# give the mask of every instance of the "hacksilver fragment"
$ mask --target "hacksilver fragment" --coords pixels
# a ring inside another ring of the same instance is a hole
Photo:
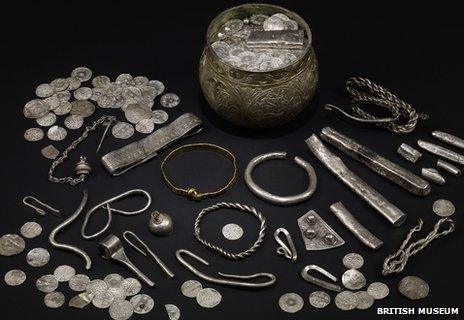
[[[93,297],[93,293],[83,292],[79,294],[70,299],[67,306],[79,309],[81,309],[88,305],[92,301]]]
[[[279,30],[267,31],[253,30],[250,34],[246,41],[247,46],[251,48],[260,49],[303,49],[304,41],[304,37],[303,30]]]
[[[41,149],[41,154],[46,158],[52,160],[56,159],[60,152],[57,148],[52,145],[49,145]]]
[[[335,248],[343,245],[345,242],[314,210],[311,210],[300,217],[297,221],[305,246],[306,250],[310,251],[317,250],[325,250]]]
[[[464,155],[458,153],[448,149],[432,143],[426,141],[420,140],[418,140],[417,143],[421,148],[433,154],[449,160],[458,164],[464,165]]]
[[[415,163],[422,157],[422,153],[405,143],[403,143],[398,147],[397,151],[403,158],[410,162]]]
[[[454,176],[461,176],[462,174],[462,173],[461,169],[460,169],[454,165],[445,161],[441,159],[438,159],[436,165],[436,167],[445,171]]]
[[[432,168],[422,168],[421,173],[423,177],[430,181],[435,183],[439,185],[444,185],[446,184],[446,180],[436,169]]]

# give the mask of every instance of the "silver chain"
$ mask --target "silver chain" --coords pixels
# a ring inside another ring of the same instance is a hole
[[[54,172],[56,168],[66,160],[71,152],[76,149],[79,144],[88,137],[89,133],[96,130],[98,126],[107,122],[107,125],[110,126],[118,121],[115,116],[108,116],[104,115],[93,123],[91,126],[86,126],[86,127],[82,135],[75,140],[63,151],[62,155],[53,162],[49,170],[48,175],[49,180],[53,182],[63,184],[68,183],[71,185],[75,185],[80,183],[85,180],[86,175],[82,174],[76,177],[66,176],[68,177],[61,177],[59,178],[54,176]]]

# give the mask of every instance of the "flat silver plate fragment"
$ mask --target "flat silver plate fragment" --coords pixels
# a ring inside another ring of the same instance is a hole
[[[123,291],[124,289],[125,296],[133,296],[139,293],[142,287],[141,283],[136,279],[134,278],[127,278],[123,280],[121,284]]]
[[[172,108],[177,106],[180,102],[180,97],[177,95],[173,93],[167,93],[162,96],[161,95],[160,101],[161,105],[166,108]]]
[[[247,46],[258,49],[302,49],[304,44],[304,35],[302,30],[281,30],[267,31],[253,30],[246,41]]]
[[[455,207],[453,203],[451,201],[444,199],[440,199],[436,201],[435,201],[433,205],[433,212],[439,216],[442,217],[447,217],[453,215],[455,211]]]
[[[349,291],[343,291],[339,293],[338,293],[335,298],[335,305],[341,310],[347,311],[352,310],[356,308],[358,304],[358,300],[356,296],[353,292]]]
[[[375,282],[373,283],[372,283],[368,286],[367,291],[375,300],[378,300],[383,299],[389,295],[389,287],[385,284],[381,282]]]
[[[415,163],[421,158],[422,154],[417,150],[405,143],[403,143],[397,148],[397,153],[401,155],[403,158],[412,163]]]
[[[196,300],[198,304],[202,307],[207,308],[213,308],[217,306],[221,301],[222,299],[222,295],[216,290],[212,288],[204,288],[199,291],[196,297]]]
[[[288,313],[295,313],[301,310],[304,304],[304,302],[301,296],[295,293],[287,293],[282,295],[279,299],[278,303],[280,308],[284,311]]]
[[[26,279],[26,275],[23,270],[16,269],[12,269],[5,274],[4,279],[5,283],[9,286],[18,286],[24,283]]]
[[[112,319],[117,320],[126,320],[130,318],[133,314],[134,310],[132,305],[129,301],[123,300],[117,300],[110,306],[109,310],[109,314]]]
[[[52,145],[49,145],[41,149],[41,154],[46,158],[52,160],[56,159],[60,152],[57,148]]]
[[[432,168],[422,168],[421,173],[424,178],[439,185],[444,185],[446,184],[446,180],[436,169]]]
[[[57,291],[53,291],[55,292],[47,293],[44,298],[44,303],[47,307],[52,308],[58,308],[62,306],[65,302],[65,297],[63,293]]]
[[[28,141],[33,142],[41,140],[44,136],[44,133],[42,129],[38,128],[28,128],[24,133],[24,138]]]
[[[405,276],[398,284],[398,288],[399,292],[409,299],[413,300],[417,300],[425,298],[429,293],[430,289],[428,284],[422,279],[418,277],[414,276]]]
[[[186,280],[181,286],[181,291],[184,296],[191,298],[195,298],[198,294],[198,292],[202,289],[202,285],[199,281],[193,280]]]
[[[343,275],[342,276],[342,282],[344,286],[348,289],[352,290],[356,290],[360,289],[365,286],[366,282],[366,280],[363,274],[357,270],[355,269],[350,269],[346,271],[345,271]]]
[[[310,210],[310,211],[298,219],[298,225],[300,229],[303,240],[305,244],[306,250],[324,250],[338,247],[344,244],[346,242],[317,214],[314,210]]]
[[[145,294],[138,294],[130,299],[130,303],[132,304],[134,311],[134,313],[141,314],[145,314],[149,312],[153,309],[154,305],[154,300],[149,296]]]
[[[79,292],[85,291],[87,286],[90,281],[90,279],[87,275],[83,274],[77,274],[73,276],[72,276],[70,280],[69,281],[69,288],[74,291]]]
[[[176,305],[172,304],[165,304],[165,309],[168,316],[170,320],[176,320],[180,319],[181,313],[180,315],[180,310]]]
[[[45,265],[49,262],[50,258],[50,254],[49,253],[46,249],[42,248],[38,247],[40,248],[36,248],[32,249],[27,253],[26,260],[29,265],[35,267],[41,267]]]
[[[224,225],[222,229],[222,233],[225,238],[229,240],[237,240],[241,238],[243,236],[244,232],[242,228],[238,225],[233,223],[229,223],[229,224]]]
[[[93,294],[87,292],[83,292],[78,295],[75,296],[69,300],[68,305],[70,307],[74,308],[81,309],[90,304],[93,298]]]
[[[68,282],[76,273],[75,269],[72,267],[68,265],[60,265],[62,266],[58,266],[54,271],[54,275],[60,283],[61,282]]]
[[[42,233],[42,229],[41,225],[36,222],[27,222],[20,228],[20,232],[23,237],[30,239],[34,238],[38,236]]]
[[[48,293],[55,291],[58,287],[59,283],[55,276],[50,274],[42,276],[36,280],[36,287],[39,291],[43,292]]]
[[[374,299],[368,292],[364,291],[357,291],[359,292],[355,292],[356,297],[358,301],[358,303],[356,307],[356,309],[364,310],[369,308],[373,305],[374,301]]]
[[[309,301],[310,305],[316,308],[324,308],[329,305],[331,300],[330,295],[325,292],[321,291],[313,291],[309,296]]]
[[[0,255],[3,256],[11,256],[16,255],[22,252],[25,248],[25,242],[23,238],[18,235],[14,234],[4,234],[0,239]]]
[[[357,269],[361,268],[364,264],[364,260],[362,256],[360,254],[356,253],[348,253],[350,254],[346,254],[343,258],[343,265],[348,269]]]

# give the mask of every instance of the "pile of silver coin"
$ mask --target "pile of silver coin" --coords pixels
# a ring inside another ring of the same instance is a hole
[[[181,291],[184,296],[191,298],[195,298],[198,304],[199,305],[204,308],[213,308],[220,304],[222,299],[222,295],[215,289],[211,288],[203,288],[202,284],[198,281],[194,280],[186,280],[181,286]]]
[[[261,14],[257,14],[245,19],[232,19],[228,21],[222,26],[217,34],[217,40],[212,43],[211,47],[219,58],[234,67],[249,71],[258,72],[263,72],[283,68],[291,64],[297,60],[303,55],[306,42],[303,31],[299,29],[298,23],[280,12],[271,16]]]

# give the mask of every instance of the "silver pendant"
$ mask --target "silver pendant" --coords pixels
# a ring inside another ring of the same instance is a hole
[[[302,216],[297,220],[305,246],[307,251],[318,250],[325,250],[335,248],[341,246],[346,242],[313,210],[311,210]]]
[[[165,236],[171,234],[173,229],[173,222],[171,218],[168,214],[155,211],[150,214],[149,225],[149,230],[153,235],[158,236]]]

